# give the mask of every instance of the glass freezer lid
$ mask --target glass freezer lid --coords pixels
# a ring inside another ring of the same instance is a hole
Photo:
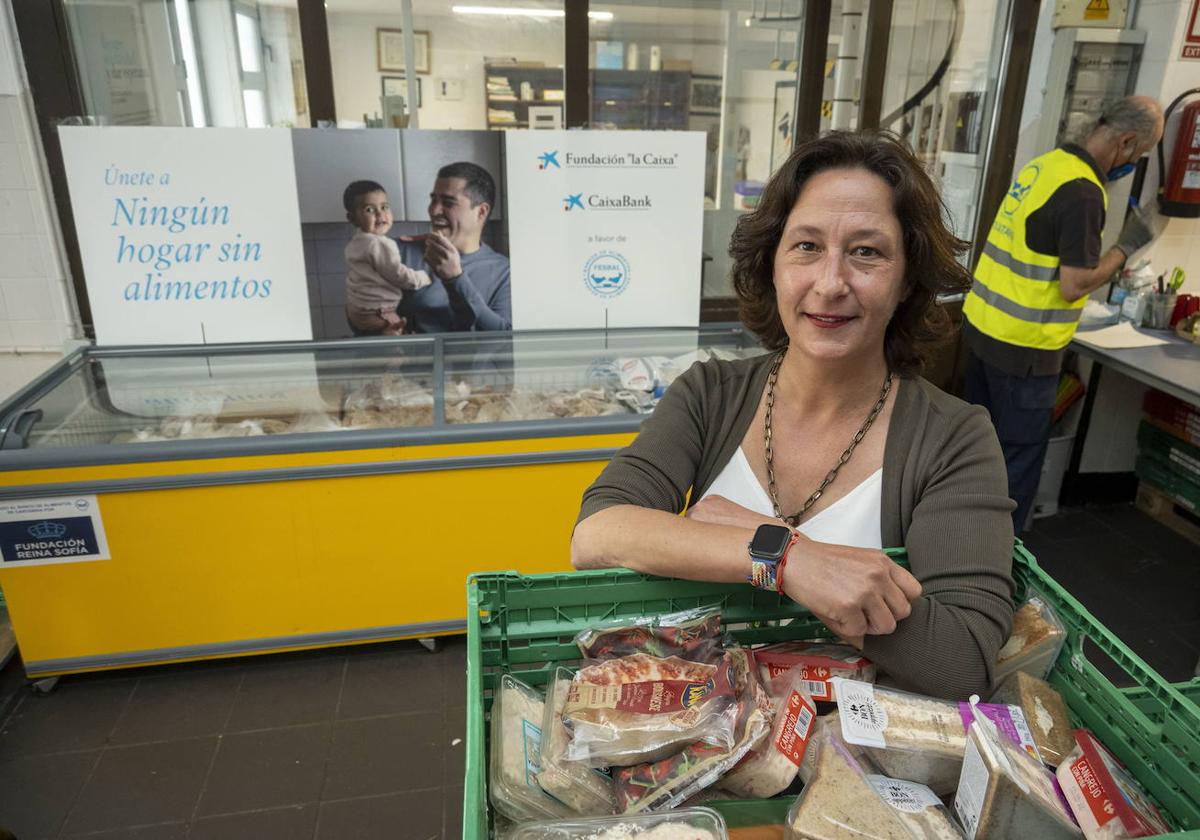
[[[215,350],[86,354],[67,376],[26,406],[15,423],[26,448],[73,447],[341,431],[376,428],[428,427],[433,424],[433,390],[434,342],[425,338],[394,344],[361,343],[350,347],[247,350],[241,353]]]

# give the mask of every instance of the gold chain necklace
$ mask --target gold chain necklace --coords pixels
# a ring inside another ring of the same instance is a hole
[[[890,371],[886,377],[877,400],[864,422],[838,460],[837,464],[831,469],[814,492],[808,498],[798,512],[790,516],[784,517],[779,503],[773,463],[772,421],[775,387],[786,349],[778,355],[772,366],[767,385],[765,424],[765,454],[768,478],[768,490],[776,518],[782,519],[792,527],[797,527],[800,520],[817,501],[836,477],[841,467],[849,461],[853,452],[869,430],[884,406],[892,385],[893,377]]]

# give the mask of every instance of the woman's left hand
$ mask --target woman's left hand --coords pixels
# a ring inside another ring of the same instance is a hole
[[[724,497],[713,495],[705,498],[690,507],[686,513],[687,518],[707,523],[734,526],[754,530],[764,524],[781,525],[782,521],[750,510]]]

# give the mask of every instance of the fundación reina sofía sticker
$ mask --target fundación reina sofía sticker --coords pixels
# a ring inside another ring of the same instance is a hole
[[[111,559],[96,495],[32,499],[0,503],[0,566],[6,568]]]

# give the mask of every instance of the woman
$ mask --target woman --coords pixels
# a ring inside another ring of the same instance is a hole
[[[917,376],[925,349],[949,331],[948,317],[934,301],[938,293],[965,291],[971,279],[955,258],[967,247],[947,230],[938,192],[911,151],[891,136],[834,132],[800,146],[767,185],[758,209],[740,220],[732,240],[733,278],[744,322],[772,353],[746,361],[697,363],[674,383],[632,444],[618,454],[586,492],[570,548],[576,568],[624,567],[664,576],[758,584],[784,592],[869,656],[901,686],[936,696],[963,698],[990,688],[992,664],[1010,629],[1012,617],[1012,526],[1003,457],[986,412],[947,395]],[[886,559],[882,546],[906,546],[912,574]],[[797,531],[780,531],[781,519]]]

